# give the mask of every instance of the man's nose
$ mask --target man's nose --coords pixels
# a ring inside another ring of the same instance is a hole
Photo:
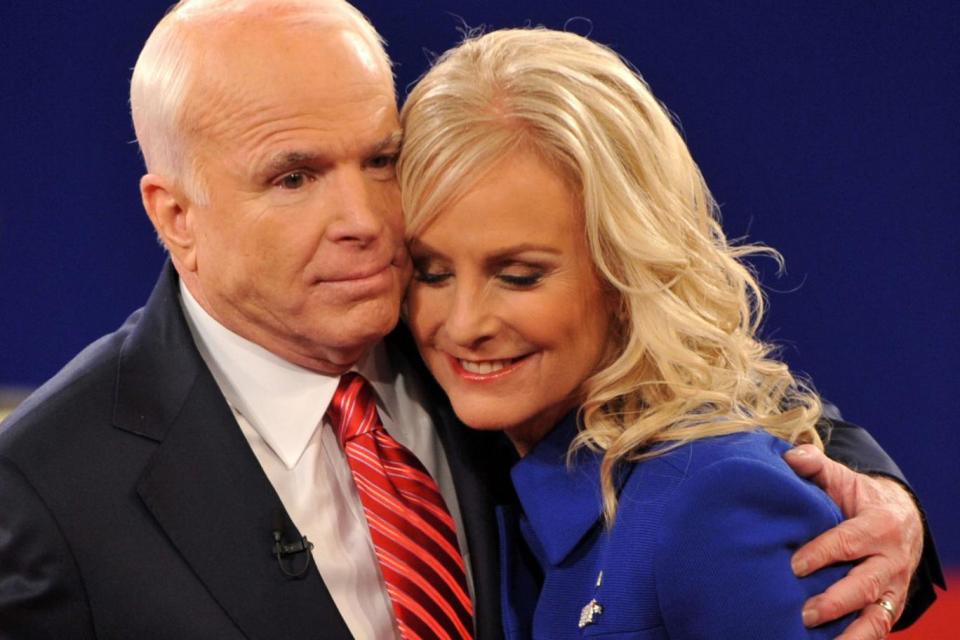
[[[366,245],[381,236],[385,227],[385,206],[389,206],[377,192],[361,168],[343,167],[334,171],[330,177],[330,184],[324,206],[330,207],[332,221],[327,228],[327,236],[334,242],[351,242],[361,245]]]

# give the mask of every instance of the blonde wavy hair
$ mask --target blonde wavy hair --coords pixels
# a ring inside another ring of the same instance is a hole
[[[414,236],[473,185],[497,160],[518,149],[533,150],[564,176],[581,199],[586,238],[597,273],[619,299],[607,356],[583,386],[580,413],[583,426],[570,451],[586,446],[604,453],[601,469],[605,515],[611,523],[616,509],[615,471],[621,462],[644,459],[696,439],[761,428],[789,442],[822,445],[815,427],[822,411],[819,397],[773,356],[773,348],[756,337],[764,310],[764,296],[744,257],[763,253],[781,261],[775,250],[757,245],[732,245],[721,230],[717,208],[681,136],[667,112],[637,73],[612,50],[575,34],[536,28],[502,30],[469,38],[440,57],[411,92],[400,115],[406,135],[398,169],[409,236]]]

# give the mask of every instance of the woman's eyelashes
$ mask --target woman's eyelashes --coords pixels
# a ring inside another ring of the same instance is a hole
[[[547,265],[540,261],[531,261],[523,259],[508,257],[489,264],[488,268],[491,276],[502,283],[514,289],[532,289],[541,283],[547,275],[550,269]]]
[[[453,275],[451,269],[433,257],[421,256],[415,254],[411,256],[413,267],[413,280],[429,285],[437,285],[442,283]]]
[[[514,289],[526,289],[533,288],[541,283],[546,275],[546,270],[539,266],[512,264],[493,267],[486,276]],[[455,277],[456,273],[453,268],[434,260],[414,258],[414,280],[429,285],[441,285]]]
[[[499,273],[496,277],[502,282],[515,288],[532,288],[539,284],[543,279],[545,274],[542,270],[537,270],[526,272],[518,272],[514,269]]]
[[[437,285],[441,284],[450,278],[453,274],[449,272],[442,272],[432,271],[416,268],[415,267],[413,276],[416,281],[429,285]]]

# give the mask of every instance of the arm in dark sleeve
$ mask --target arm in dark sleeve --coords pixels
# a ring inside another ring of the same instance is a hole
[[[893,630],[904,629],[914,622],[936,599],[934,585],[946,589],[945,581],[933,538],[926,522],[924,511],[901,470],[867,431],[858,426],[839,419],[822,419],[818,429],[824,441],[827,456],[858,472],[889,477],[901,483],[914,499],[923,520],[924,528],[923,552],[920,563],[912,579],[904,611]]]
[[[0,458],[0,635],[2,639],[60,640],[67,638],[82,640],[95,637],[87,599],[74,559],[55,520],[40,497],[20,471],[5,459]]]

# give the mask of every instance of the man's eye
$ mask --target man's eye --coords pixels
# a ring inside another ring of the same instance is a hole
[[[307,179],[306,175],[301,172],[295,172],[284,175],[277,184],[283,189],[290,190],[297,190],[304,186]]]
[[[397,158],[397,154],[382,154],[373,157],[368,161],[368,165],[372,168],[377,169],[388,168],[395,165]]]

